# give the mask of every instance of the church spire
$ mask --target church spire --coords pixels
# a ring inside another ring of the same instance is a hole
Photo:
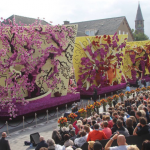
[[[140,4],[139,2],[138,7],[136,16],[136,20],[135,18],[136,22],[137,20],[144,21],[142,14],[141,7],[140,9]]]

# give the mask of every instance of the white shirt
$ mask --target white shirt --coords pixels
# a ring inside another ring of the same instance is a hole
[[[110,150],[127,150],[127,148],[131,145],[120,145],[122,146],[118,146],[110,147]]]

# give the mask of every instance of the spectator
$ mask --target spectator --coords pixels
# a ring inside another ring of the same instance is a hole
[[[75,145],[74,144],[72,140],[70,140],[70,138],[69,134],[65,134],[64,137],[64,146],[66,147]]]
[[[128,130],[130,135],[133,135],[134,128],[133,127],[133,122],[131,118],[127,118],[126,122],[126,126]]]
[[[142,115],[143,114],[139,111],[137,111],[135,117],[136,115],[137,122],[139,122],[139,119]]]
[[[150,104],[148,104],[148,108],[147,106],[148,109],[149,114],[150,112]]]
[[[127,150],[139,150],[139,148],[135,145],[130,145]]]
[[[117,131],[118,128],[116,124],[117,120],[117,118],[113,118],[112,123],[113,121],[113,127],[111,128],[112,134]]]
[[[107,143],[105,146],[105,150],[128,150],[126,149],[130,146],[126,144],[126,139],[124,135],[121,135],[115,134]],[[118,146],[112,147],[111,146],[113,142],[116,138],[117,140],[117,142]]]
[[[143,107],[144,112],[145,110],[147,121],[148,124],[149,122],[149,113],[147,107]]]
[[[117,131],[121,134],[125,136],[129,136],[129,134],[128,130],[124,127],[123,126],[123,121],[119,119],[118,119],[116,123],[118,128]]]
[[[142,149],[140,150],[150,150],[150,141],[149,140],[145,140],[142,144]]]
[[[35,150],[40,150],[40,148],[44,147],[48,148],[48,145],[45,141],[43,136],[40,136],[39,141],[40,139],[40,143],[36,146]]]
[[[104,129],[102,130],[105,134],[108,140],[110,137],[111,137],[112,133],[111,129],[108,127],[108,122],[106,121],[103,122]]]
[[[64,141],[64,136],[65,134],[69,134],[69,132],[67,128],[65,127],[64,126],[60,132],[61,132],[62,141]],[[55,140],[54,139],[54,141],[55,141]],[[57,144],[57,143],[56,142],[56,144]]]
[[[113,123],[111,119],[110,121],[110,116],[108,115],[107,114],[106,119],[108,122],[108,127],[111,128],[113,127]]]
[[[64,148],[64,146],[62,146],[54,143],[56,142],[52,139],[48,139],[47,142],[48,146],[48,150],[60,150]]]
[[[94,146],[93,145],[94,150],[103,150],[102,144],[98,141],[95,141]]]
[[[89,132],[88,136],[87,141],[93,141],[98,140],[107,139],[106,135],[103,133],[105,132],[99,131],[99,124],[96,123],[94,126],[94,130]]]
[[[72,140],[74,143],[74,139],[75,140],[77,136],[75,135],[75,131],[73,130],[71,130],[70,133],[71,138],[69,139]]]
[[[94,150],[94,147],[95,141],[89,141],[88,144],[88,150]]]
[[[76,144],[79,148],[80,147],[85,143],[87,139],[86,136],[86,132],[85,131],[81,131],[80,133],[80,137],[75,139],[74,144],[75,142],[75,146]]]
[[[84,119],[83,120],[83,125],[87,124],[87,118],[86,118]]]
[[[130,92],[130,86],[131,85],[127,84],[126,88],[127,89],[125,90]]]
[[[68,128],[69,126],[69,134],[70,132],[70,131],[74,129],[72,124],[69,124]]]
[[[139,136],[149,133],[149,126],[147,124],[147,120],[143,117],[142,116],[139,120],[139,123],[138,123],[136,128],[134,130],[133,135],[138,135]]]
[[[137,122],[135,117],[134,116],[130,116],[131,120],[132,118],[133,123],[133,127],[134,129],[137,125]]]
[[[93,127],[96,122],[94,119],[92,122],[92,124],[91,128],[93,129]]]
[[[57,130],[54,130],[52,134],[52,138],[55,142],[56,144],[60,144],[60,143],[62,139],[61,135],[60,134]]]
[[[75,150],[70,146],[65,149],[66,150]]]
[[[5,139],[7,136],[6,132],[3,132],[2,134],[2,138],[0,140],[0,150],[10,150],[10,146],[8,140]]]
[[[84,126],[84,130],[86,133],[86,140],[90,131],[90,127],[86,125]]]
[[[99,123],[100,125],[101,119],[99,116],[97,119],[97,123]]]
[[[76,136],[80,130],[82,124],[78,121],[78,125],[76,120],[73,124],[73,126],[75,129],[75,130]]]

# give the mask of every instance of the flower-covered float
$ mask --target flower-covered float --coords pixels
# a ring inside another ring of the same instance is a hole
[[[0,116],[10,116],[10,119],[14,118],[18,115],[22,115],[44,109],[46,109],[66,103],[75,101],[80,99],[80,94],[72,90],[67,93],[69,80],[70,68],[72,68],[72,59],[75,39],[77,31],[77,25],[60,26],[60,25],[53,26],[49,24],[45,25],[41,24],[40,20],[36,20],[36,22],[28,26],[21,23],[17,24],[13,18],[13,21],[9,20],[2,20],[2,24],[0,21],[0,110],[1,108]]]
[[[139,79],[145,79],[146,81],[150,81],[150,76],[149,78],[150,70],[150,41],[139,41],[135,42],[127,42],[127,44],[125,48],[126,49],[125,52],[124,60],[123,71],[128,81],[132,84],[136,84],[136,80]]]
[[[124,58],[125,49],[124,48],[126,45],[127,35],[117,35],[117,33],[112,36],[108,35],[89,37],[77,37],[76,40],[74,53],[73,58],[73,65],[75,69],[75,75],[77,83],[78,89],[81,93],[81,95],[93,95],[93,89],[96,88],[98,92],[97,94],[100,94],[114,91],[125,87],[125,83],[121,84],[121,80],[122,78],[126,81],[127,81],[125,76],[122,70]]]

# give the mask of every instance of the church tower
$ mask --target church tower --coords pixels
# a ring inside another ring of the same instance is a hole
[[[138,4],[138,7],[135,21],[135,30],[139,33],[144,33],[144,20],[142,14],[141,7],[140,9],[140,4]]]

